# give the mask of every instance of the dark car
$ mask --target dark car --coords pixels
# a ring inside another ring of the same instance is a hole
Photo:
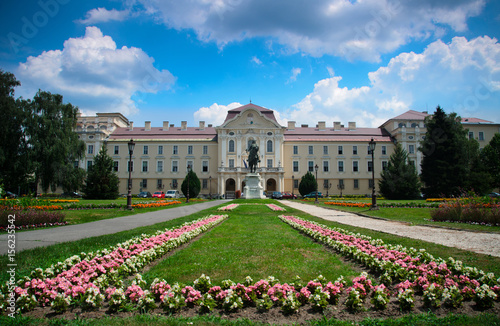
[[[292,193],[288,192],[283,192],[282,195],[282,199],[296,199],[297,197],[294,193],[292,196]]]
[[[18,196],[18,195],[9,191],[5,191],[4,196],[4,198],[11,198],[9,199],[17,198]]]
[[[81,198],[82,196],[82,195],[76,192],[65,192],[63,193],[62,193],[60,197],[66,197],[77,198]]]
[[[139,198],[152,198],[152,194],[150,192],[144,191],[142,193],[141,191],[138,195]]]
[[[282,199],[282,195],[281,192],[275,191],[273,193],[272,191],[271,198],[274,199]]]
[[[491,192],[493,193],[489,193],[488,196],[493,198],[497,198],[500,197],[500,194],[495,192]]]
[[[304,195],[304,198],[316,198],[316,192],[317,191],[314,191],[308,194]],[[318,198],[323,198],[323,196],[321,192],[319,192],[317,193]]]

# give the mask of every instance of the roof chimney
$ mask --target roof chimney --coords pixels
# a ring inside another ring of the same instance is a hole
[[[318,123],[318,127],[319,131],[323,131],[326,130],[326,122],[324,121],[319,121]]]
[[[182,131],[186,131],[187,129],[187,121],[181,121],[181,129]]]
[[[301,124],[301,128],[308,128],[308,124]]]
[[[169,129],[169,121],[163,121],[163,131],[168,131]]]
[[[133,129],[133,121],[129,121],[129,131],[132,131]]]
[[[341,122],[337,121],[335,121],[334,124],[334,131],[338,131],[341,130]]]
[[[199,121],[199,128],[200,130],[204,130],[205,128],[205,121]]]
[[[145,121],[145,131],[150,131],[151,129],[151,121]]]
[[[210,129],[213,125],[212,124],[208,124],[208,126]]]
[[[348,122],[348,129],[351,130],[349,131],[356,130],[356,122]]]
[[[295,121],[288,121],[288,128],[286,129],[290,130],[294,130],[295,128]]]

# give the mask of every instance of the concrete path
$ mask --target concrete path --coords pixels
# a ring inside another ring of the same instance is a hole
[[[138,227],[151,225],[195,213],[202,210],[222,204],[231,200],[215,200],[189,205],[185,205],[152,212],[144,213],[81,224],[28,231],[18,232],[15,233],[15,248],[16,252],[37,247],[45,246],[92,237],[115,233],[136,228]],[[0,255],[5,255],[8,251],[8,234],[2,234],[0,237]]]
[[[370,229],[400,236],[432,242],[469,251],[493,256],[500,257],[500,234],[494,233],[474,232],[435,227],[410,225],[409,223],[385,220],[361,216],[356,214],[341,211],[337,210],[324,208],[313,205],[301,203],[297,201],[283,200],[283,204],[323,219],[348,225]]]

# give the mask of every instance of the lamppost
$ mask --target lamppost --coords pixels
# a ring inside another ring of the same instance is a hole
[[[210,199],[212,199],[211,192],[211,182],[212,178],[213,177],[209,176],[209,195]]]
[[[318,168],[319,168],[317,164],[316,164],[314,168],[316,173],[316,192],[315,203],[317,204],[319,203],[318,198]]]
[[[376,145],[376,143],[372,138],[370,142],[369,143],[369,149],[371,153],[372,159],[372,205],[370,209],[371,210],[378,210],[379,208],[377,207],[375,191],[375,176],[374,165],[375,167],[374,160],[374,153]]]
[[[339,185],[338,183],[337,187],[340,191],[340,197],[342,197],[342,192],[345,187],[344,183],[343,182],[341,183],[339,179]]]
[[[332,186],[332,183],[328,183],[328,179],[326,184],[324,184],[324,188],[328,189],[327,190],[326,194],[326,198],[330,197],[329,196],[329,190]]]
[[[190,196],[189,193],[189,183],[190,183],[189,179],[190,169],[191,171],[191,167],[189,164],[187,167],[187,190],[186,203],[189,203]]]
[[[128,142],[129,156],[129,163],[128,167],[129,171],[128,185],[127,204],[127,208],[128,210],[132,210],[132,193],[131,195],[132,185],[131,175],[132,165],[132,155],[134,150],[135,144],[132,139]]]
[[[295,186],[294,179],[294,175],[292,175],[292,201],[294,198],[294,184]]]

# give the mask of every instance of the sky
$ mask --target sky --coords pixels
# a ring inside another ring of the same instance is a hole
[[[323,120],[331,127],[334,121],[356,121],[358,127],[378,127],[387,120],[409,110],[434,112],[438,104],[448,113],[454,112],[463,117],[476,117],[500,123],[500,1],[494,0],[163,0],[22,0],[5,0],[0,3],[0,69],[13,73],[21,83],[14,96],[30,99],[40,90],[63,95],[64,101],[78,107],[85,116],[100,112],[120,112],[137,126],[144,126],[144,121],[151,121],[153,127],[161,127],[164,120],[179,126],[182,120],[195,127],[200,120],[216,126],[222,123],[228,110],[251,103],[273,110],[282,126],[291,121],[312,126]]]

